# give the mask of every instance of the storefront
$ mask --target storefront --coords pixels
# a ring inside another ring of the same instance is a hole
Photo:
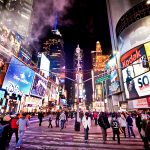
[[[146,110],[150,109],[150,106],[149,106],[147,98],[142,98],[140,99],[139,99],[128,101],[128,110]]]
[[[35,97],[31,96],[24,96],[22,99],[21,104],[20,111],[25,112],[37,112],[41,109],[42,105],[42,99],[40,98]]]

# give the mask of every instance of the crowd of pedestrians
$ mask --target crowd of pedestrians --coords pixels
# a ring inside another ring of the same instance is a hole
[[[146,113],[143,112],[141,113],[138,112],[133,115],[130,114],[132,113],[123,113],[125,112],[119,113],[111,113],[101,112],[99,113],[95,111],[96,112],[90,113],[92,112],[86,112],[83,118],[81,118],[84,129],[85,139],[85,143],[89,142],[88,141],[88,132],[91,127],[91,124],[92,120],[94,121],[95,125],[99,125],[100,127],[103,139],[103,143],[105,144],[107,140],[107,130],[108,128],[112,128],[112,131],[113,135],[112,140],[114,140],[114,142],[117,135],[117,141],[119,145],[121,143],[120,138],[120,134],[124,134],[124,138],[131,138],[132,135],[135,139],[136,137],[133,128],[134,125],[133,120],[134,120],[133,117],[135,118],[135,123],[137,128],[139,132],[139,134],[144,144],[144,146],[145,150],[149,150],[150,149],[149,145],[150,139],[150,112]],[[126,133],[126,131],[128,133],[128,137]]]
[[[14,115],[8,114],[3,117],[0,118],[0,150],[4,150],[8,149],[13,133],[15,133],[16,141],[16,148],[20,148],[22,144],[23,135],[24,135],[26,129],[29,125],[29,120],[30,118],[28,114],[24,113],[20,114],[16,114]]]
[[[96,126],[100,126],[100,129],[102,134],[103,144],[107,143],[107,129],[112,128],[112,140],[116,140],[117,137],[117,143],[120,144],[121,142],[120,138],[120,134],[124,134],[124,138],[131,138],[132,136],[136,139],[136,135],[135,135],[133,126],[136,125],[137,128],[140,136],[144,144],[144,146],[145,150],[149,150],[150,132],[150,113],[140,113],[138,112],[132,116],[131,113],[117,113],[113,112],[113,113],[100,112],[100,113],[95,111],[93,112],[89,112],[91,111],[86,112],[80,111],[79,115],[80,119],[80,124],[83,126],[84,130],[84,137],[85,143],[88,143],[89,131],[93,126],[90,125],[94,124]],[[16,147],[16,148],[20,148],[23,142],[22,140],[26,130],[29,125],[30,115],[25,113],[21,114],[11,115],[6,115],[2,118],[0,118],[0,142],[1,150],[6,150],[9,146],[13,133],[15,133]],[[66,124],[68,120],[68,117],[73,118],[78,113],[70,113],[69,115],[68,111],[62,110],[63,111],[58,111],[54,113],[50,112],[52,113],[47,114],[48,126],[48,128],[54,128],[52,127],[60,128],[60,131],[63,131],[64,128],[66,128]],[[43,126],[42,125],[43,119],[45,115],[43,112],[39,112],[37,117],[39,120],[39,127]],[[133,118],[135,118],[135,125],[134,122],[133,124],[134,120]],[[53,123],[55,120],[55,125]]]

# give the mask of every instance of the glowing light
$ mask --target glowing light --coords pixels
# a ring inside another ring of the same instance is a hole
[[[150,4],[150,0],[146,0],[148,1],[145,3],[149,5]]]

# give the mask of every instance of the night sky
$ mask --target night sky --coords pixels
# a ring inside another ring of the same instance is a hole
[[[38,2],[35,6],[35,12],[36,16],[34,22],[36,28],[34,28],[34,35],[37,39],[42,36],[47,36],[50,28],[53,28],[54,21],[56,17],[56,11],[58,16],[58,28],[61,33],[64,40],[64,50],[66,54],[66,69],[73,69],[73,54],[78,43],[83,51],[84,55],[84,61],[83,59],[84,65],[84,81],[92,76],[90,70],[92,67],[92,62],[91,55],[90,51],[95,50],[96,41],[100,41],[102,46],[103,54],[111,54],[111,49],[109,29],[107,14],[106,4],[105,0],[93,0],[95,1],[87,0],[46,0],[44,4],[42,0],[37,0]],[[91,80],[85,84],[87,99],[90,101],[92,97]],[[70,86],[70,81],[66,80],[66,87],[69,88]],[[67,76],[72,78],[72,73],[68,71]],[[45,20],[43,21],[41,26],[41,24],[41,20]],[[44,28],[48,26],[49,29]]]

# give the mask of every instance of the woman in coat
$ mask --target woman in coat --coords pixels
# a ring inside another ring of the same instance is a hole
[[[91,126],[91,119],[88,114],[87,112],[86,112],[82,120],[83,128],[84,126],[84,131],[85,143],[89,142],[88,141],[88,134],[90,133],[88,133]]]
[[[121,117],[119,119],[119,123],[121,128],[122,128],[124,135],[125,139],[126,137],[126,130],[127,124],[126,119],[124,114],[121,114]]]

